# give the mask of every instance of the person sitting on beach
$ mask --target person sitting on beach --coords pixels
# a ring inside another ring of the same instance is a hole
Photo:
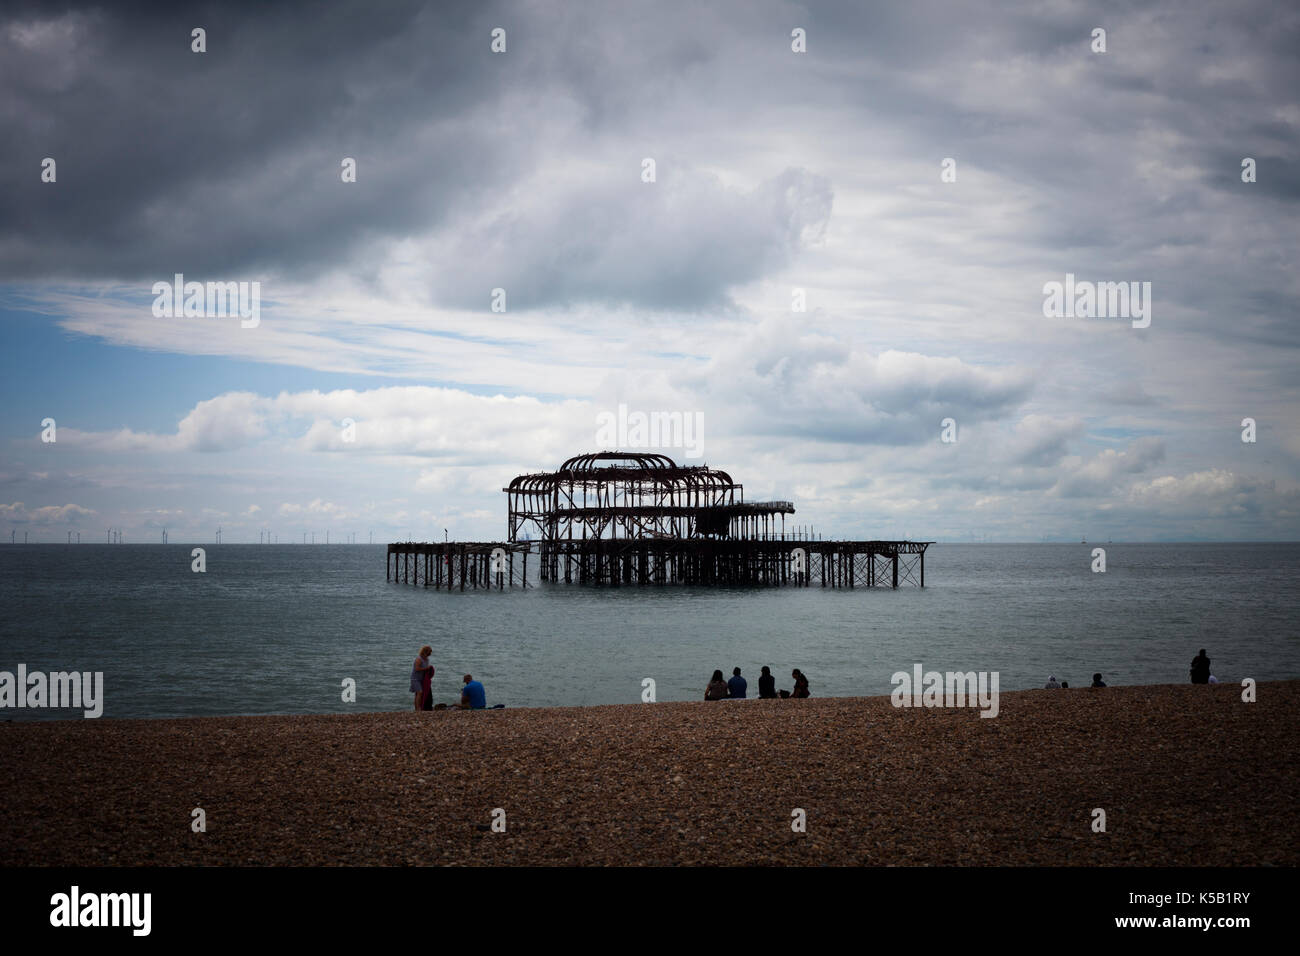
[[[736,699],[745,699],[747,696],[747,682],[741,675],[741,670],[738,666],[733,669],[733,675],[727,682],[729,698]]]
[[[1050,675],[1044,689],[1061,689],[1061,686],[1054,675]]]
[[[723,678],[722,671],[719,669],[714,671],[712,678],[707,687],[704,699],[707,701],[713,701],[727,699],[729,695],[728,684]]]
[[[791,698],[803,699],[810,698],[808,678],[797,668],[793,670],[791,675],[795,682],[793,691],[791,693]]]
[[[1068,681],[1062,680],[1060,683],[1062,689],[1068,689],[1069,687]]]
[[[414,710],[419,711],[428,709],[425,704],[430,692],[432,674],[434,669],[429,660],[432,650],[429,645],[425,645],[420,650],[413,667],[410,683],[410,689],[414,696]]]
[[[463,678],[464,685],[461,696],[460,709],[486,709],[486,699],[485,690],[481,682],[474,680],[470,674],[465,674]]]
[[[1210,660],[1206,654],[1206,649],[1201,649],[1198,655],[1191,663],[1190,672],[1191,682],[1194,684],[1207,684],[1210,674]]]
[[[771,673],[768,665],[762,666],[758,684],[759,688],[759,697],[762,699],[771,699],[778,697],[775,686],[775,678]]]
[[[1091,687],[1096,688],[1103,688],[1107,686],[1102,680],[1102,676],[1100,672],[1093,674],[1093,677]]]

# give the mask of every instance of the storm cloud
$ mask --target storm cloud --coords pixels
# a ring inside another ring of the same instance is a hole
[[[6,422],[5,516],[54,529],[86,515],[119,526],[223,522],[233,535],[274,521],[364,520],[380,528],[454,517],[495,534],[502,482],[591,448],[597,415],[622,405],[702,416],[708,461],[745,478],[750,493],[795,498],[801,516],[879,537],[900,529],[936,536],[1300,535],[1298,203],[1300,195],[1300,11],[1285,3],[1250,0],[1227,8],[1185,3],[811,3],[673,0],[655,5],[475,2],[352,4],[7,4],[0,28],[0,306],[57,330],[67,365],[40,366],[16,324],[5,335],[16,411]],[[260,281],[260,326],[150,313],[150,285],[179,273],[194,281]],[[1070,274],[1087,281],[1151,283],[1153,319],[1045,317],[1043,287]],[[60,443],[43,446],[33,428],[60,392],[79,396],[59,409]],[[178,357],[203,363],[182,383],[149,381]],[[345,445],[338,429],[348,417],[364,427]],[[193,28],[206,30],[206,53],[191,52]],[[1241,441],[1245,418],[1256,422],[1257,442]]]

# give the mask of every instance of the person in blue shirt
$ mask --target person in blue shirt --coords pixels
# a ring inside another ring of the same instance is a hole
[[[479,681],[474,680],[470,674],[465,674],[463,678],[464,683],[460,705],[461,709],[486,709],[485,689]]]
[[[733,675],[728,682],[729,697],[734,699],[747,697],[747,682],[741,675],[741,670],[738,666],[733,669]]]

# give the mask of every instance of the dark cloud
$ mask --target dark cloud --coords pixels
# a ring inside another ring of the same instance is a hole
[[[511,310],[597,302],[613,304],[625,302],[656,309],[684,311],[729,305],[726,290],[785,267],[804,244],[824,233],[834,201],[829,181],[800,169],[790,169],[748,191],[726,188],[712,176],[676,164],[671,157],[663,157],[654,183],[641,183],[632,165],[619,176],[550,191],[541,199],[522,196],[517,205],[481,222],[472,218],[443,245],[434,248],[439,284],[434,295],[439,301],[471,309],[484,309],[490,289],[505,288]]]
[[[333,346],[348,346],[338,365],[571,397],[587,394],[596,375],[642,405],[653,399],[634,380],[662,373],[665,407],[707,412],[710,442],[730,435],[804,466],[833,461],[846,484],[879,491],[896,474],[925,475],[935,500],[952,488],[1080,514],[1138,487],[1134,506],[1186,516],[1207,500],[1230,514],[1235,496],[1271,501],[1204,434],[1253,414],[1293,485],[1296,460],[1263,427],[1294,419],[1300,292],[1295,283],[1297,164],[1300,14],[1284,3],[1244,0],[1225,14],[1206,4],[813,3],[666,0],[655,5],[444,3],[316,5],[6,5],[0,24],[0,281],[44,285],[57,315],[62,282],[92,285],[65,327],[121,345],[230,354],[321,369]],[[257,338],[197,343],[185,326],[141,323],[130,309],[93,309],[97,282],[140,287],[178,271],[197,279],[281,277],[289,292]],[[1151,281],[1152,328],[1135,332],[1124,319],[1043,321],[1041,284],[1069,273],[1088,281]],[[243,440],[195,413],[189,447],[229,449]],[[807,286],[814,306],[801,320],[789,313],[789,286]],[[511,315],[480,322],[490,294],[506,288]],[[963,429],[957,447],[937,444],[944,417]],[[57,187],[38,181],[43,156],[59,159]],[[192,26],[208,29],[208,54],[188,51]],[[339,182],[341,157],[358,159],[359,183]],[[507,28],[509,52],[490,54],[489,31]],[[940,185],[939,161],[957,159],[959,182]],[[1093,26],[1108,29],[1108,53],[1088,51]],[[1259,161],[1258,183],[1240,183],[1241,157]],[[789,31],[808,30],[808,54],[791,54]],[[657,182],[639,181],[645,156],[657,159]],[[518,442],[505,438],[482,453],[487,463]],[[1095,447],[1111,434],[1136,441],[1111,451]],[[386,320],[401,334],[376,336]]]
[[[222,274],[316,272],[343,261],[377,236],[396,238],[425,230],[459,202],[496,183],[516,161],[481,123],[512,77],[488,52],[492,8],[476,4],[438,4],[437,11],[415,4],[389,3],[373,8],[303,4],[233,10],[218,6],[196,10],[69,7],[57,17],[20,9],[0,24],[0,82],[5,150],[0,162],[3,277],[140,280],[172,271]],[[359,160],[358,183],[344,186],[339,163],[347,155]],[[58,184],[39,182],[40,161],[48,155],[58,162]],[[190,52],[190,29],[198,24],[207,30],[207,54]]]
[[[800,116],[839,109],[846,148],[865,148],[863,163],[957,157],[961,169],[991,175],[1033,197],[1034,215],[1017,226],[1019,239],[1074,272],[1161,268],[1160,250],[1214,224],[1202,186],[1230,190],[1244,154],[1263,163],[1253,201],[1300,195],[1294,109],[1277,95],[1300,83],[1300,23],[1286,5],[1252,0],[1222,19],[1182,6],[1135,9],[1119,1],[1080,8],[927,2],[903,5],[736,3],[540,7],[487,3],[201,5],[184,11],[162,4],[11,6],[0,26],[0,133],[10,148],[0,158],[0,278],[143,281],[171,274],[308,278],[339,268],[361,278],[378,276],[393,242],[434,237],[427,292],[437,304],[481,307],[488,287],[507,287],[514,308],[586,302],[694,309],[723,305],[729,287],[786,267],[798,249],[784,229],[726,191],[691,171],[654,193],[615,187],[669,132],[756,124],[774,139],[826,146],[798,128]],[[549,188],[539,171],[577,163],[602,166],[582,190],[557,189],[539,209],[516,192]],[[782,174],[786,161],[758,178],[798,175],[803,197],[774,217],[800,212],[804,201],[827,207],[835,184],[813,165]],[[1195,296],[1185,275],[1161,285],[1166,302]],[[47,155],[60,163],[57,187],[39,182],[39,163]],[[1109,53],[1092,55],[1087,44],[1094,25],[1108,29]],[[808,30],[808,54],[792,56],[788,32],[797,25]],[[339,183],[339,161],[348,155],[360,163],[356,185]],[[208,53],[190,53],[189,30],[197,24],[208,30]],[[508,29],[508,53],[488,52],[494,26]],[[709,156],[676,156],[682,170],[705,169]],[[888,128],[890,145],[874,149],[873,128]]]

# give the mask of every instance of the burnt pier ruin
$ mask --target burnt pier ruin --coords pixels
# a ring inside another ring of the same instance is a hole
[[[924,587],[924,556],[930,542],[878,540],[820,540],[786,529],[786,516],[796,513],[790,501],[745,501],[743,487],[726,472],[704,466],[683,466],[664,455],[610,451],[570,457],[557,471],[519,475],[503,490],[509,498],[506,542],[392,543],[387,548],[387,579],[445,589],[529,587],[528,558],[534,556],[540,582],[614,586],[683,584],[707,586],[897,587],[908,584]]]

